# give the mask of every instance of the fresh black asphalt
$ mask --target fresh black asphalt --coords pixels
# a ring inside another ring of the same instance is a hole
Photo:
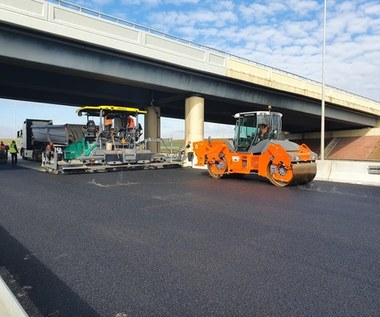
[[[253,176],[228,178],[219,180],[211,179],[204,170],[185,169],[147,170],[71,175],[54,175],[20,167],[8,166],[0,165],[0,271],[30,316],[118,316],[374,316],[380,316],[380,188],[314,181],[304,186],[279,188]]]

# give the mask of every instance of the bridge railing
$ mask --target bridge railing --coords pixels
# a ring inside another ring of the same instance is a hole
[[[227,55],[232,55],[223,51],[201,44],[184,39],[177,36],[166,33],[143,25],[125,20],[120,18],[109,15],[96,10],[91,9],[69,2],[65,0],[45,0],[52,3],[57,4],[63,7],[71,9],[102,19],[116,23],[135,29],[159,36],[196,47],[216,52],[220,54]]]
[[[201,44],[178,37],[140,24],[132,22],[116,17],[103,13],[99,11],[87,8],[80,5],[74,4],[68,1],[64,0],[45,0],[52,3],[57,4],[63,7],[75,10],[80,12],[86,14],[102,19],[112,22],[120,24],[128,27],[146,32],[152,34],[184,44],[190,45],[194,47],[203,49],[221,54],[226,56],[233,57],[240,60],[264,67],[268,69],[273,69],[284,74],[289,75],[306,80],[313,82],[320,83],[318,82],[299,75],[289,72],[273,67],[257,62],[220,50]]]

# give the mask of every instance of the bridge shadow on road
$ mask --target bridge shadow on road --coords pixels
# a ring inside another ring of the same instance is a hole
[[[100,315],[45,266],[27,249],[13,237],[3,228],[0,225],[0,274],[28,314],[28,315],[37,317],[42,316],[83,316],[100,317]]]

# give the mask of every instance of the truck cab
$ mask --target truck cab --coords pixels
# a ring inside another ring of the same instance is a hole
[[[35,140],[32,130],[32,126],[44,126],[53,124],[53,120],[35,119],[26,119],[23,124],[23,128],[17,132],[17,138],[21,139],[20,148],[20,154],[22,157],[24,159],[41,160],[42,153],[45,149],[47,142],[42,142]]]

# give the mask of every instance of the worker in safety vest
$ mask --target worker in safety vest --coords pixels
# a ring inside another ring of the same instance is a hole
[[[17,157],[18,149],[16,144],[14,140],[13,140],[10,145],[9,148],[9,152],[11,155],[12,160],[12,164],[17,165]]]
[[[111,119],[110,116],[106,115],[104,118],[104,123],[105,129],[106,131],[110,131],[112,127],[113,121],[112,117]]]
[[[131,130],[135,128],[135,123],[133,118],[130,114],[128,117],[127,130]]]
[[[0,143],[0,157],[5,163],[6,161],[5,149],[5,145],[2,140]]]

